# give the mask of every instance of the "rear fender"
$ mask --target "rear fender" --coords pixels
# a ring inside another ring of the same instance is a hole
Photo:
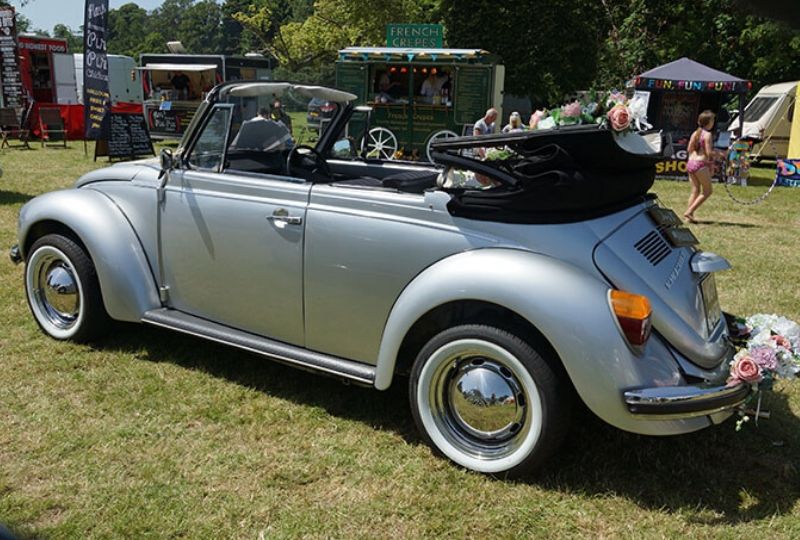
[[[70,189],[44,194],[27,203],[20,211],[18,235],[19,245],[25,259],[30,254],[26,252],[35,239],[31,235],[37,231],[36,225],[48,222],[55,222],[68,228],[76,234],[88,251],[96,269],[106,310],[113,319],[125,321],[138,322],[145,311],[161,307],[155,279],[150,270],[145,253],[139,240],[123,212],[105,195],[90,189]]]
[[[609,285],[597,277],[563,261],[526,251],[502,248],[486,248],[454,255],[431,266],[415,278],[403,291],[393,306],[384,330],[377,364],[375,388],[386,389],[391,384],[397,357],[404,338],[417,320],[439,305],[466,300],[481,301],[499,305],[516,313],[531,323],[552,345],[577,391],[590,409],[607,421],[624,429],[636,430],[621,398],[623,389],[660,384],[681,384],[682,378],[677,363],[657,340],[651,339],[641,356],[635,356],[622,336],[608,301]]]

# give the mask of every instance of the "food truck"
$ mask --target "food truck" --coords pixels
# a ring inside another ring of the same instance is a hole
[[[57,103],[56,88],[56,80],[53,56],[55,54],[68,52],[67,40],[31,35],[19,35],[18,40],[18,46],[20,77],[24,89],[28,97],[38,103]]]
[[[357,96],[356,104],[372,106],[372,114],[367,143],[368,154],[384,158],[403,157],[415,159],[430,159],[430,146],[432,141],[471,133],[473,124],[484,115],[488,107],[494,107],[499,111],[498,124],[504,119],[501,108],[504,88],[504,67],[498,56],[479,49],[351,47],[340,50],[336,66],[336,86]]]
[[[261,55],[248,55],[244,57],[220,55],[167,54],[142,54],[140,58],[139,70],[143,71],[144,111],[152,137],[160,139],[180,138],[206,93],[219,83],[238,80],[269,80],[271,76],[271,61]]]

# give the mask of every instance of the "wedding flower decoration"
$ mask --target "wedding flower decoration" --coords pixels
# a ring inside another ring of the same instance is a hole
[[[607,113],[607,117],[612,129],[615,131],[620,132],[627,130],[631,125],[630,113],[627,107],[622,104],[617,104]]]
[[[646,121],[647,103],[641,96],[636,96],[630,101],[621,91],[613,90],[602,95],[593,91],[580,100],[575,100],[551,110],[538,110],[530,117],[529,129],[549,129],[559,126],[582,124],[602,124],[617,133],[621,134],[634,129],[642,131],[653,127]]]
[[[784,317],[773,314],[759,314],[743,319],[737,319],[732,337],[739,347],[731,363],[730,375],[726,383],[730,386],[742,383],[751,384],[755,390],[750,397],[758,399],[760,409],[761,392],[771,389],[775,379],[794,379],[800,376],[800,325]],[[736,426],[737,430],[750,419],[747,413],[740,412],[741,417]]]

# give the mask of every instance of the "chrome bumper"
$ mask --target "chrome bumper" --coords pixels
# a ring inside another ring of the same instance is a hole
[[[21,263],[23,259],[18,244],[11,247],[9,253],[9,257],[11,261],[15,264]]]
[[[648,388],[626,391],[623,396],[628,409],[633,414],[645,416],[650,419],[673,419],[709,415],[734,408],[744,402],[752,390],[749,384],[740,383],[734,386],[714,385],[705,384],[695,385]]]

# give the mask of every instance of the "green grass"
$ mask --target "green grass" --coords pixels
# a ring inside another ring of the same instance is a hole
[[[562,451],[536,476],[512,484],[463,471],[432,455],[415,433],[403,381],[385,393],[351,387],[200,340],[145,327],[121,324],[102,342],[92,347],[56,342],[43,336],[30,316],[23,294],[22,268],[12,265],[4,253],[15,240],[16,217],[23,202],[40,193],[69,186],[80,173],[101,165],[84,157],[80,142],[67,149],[4,150],[0,156],[5,175],[0,181],[0,299],[3,315],[0,360],[0,520],[22,537],[70,538],[165,537],[217,538],[362,537],[471,537],[529,538],[570,537],[800,537],[800,385],[780,384],[765,404],[773,418],[735,433],[732,421],[695,434],[669,438],[650,438],[619,432],[585,413],[579,415]],[[705,249],[729,257],[735,268],[717,275],[722,308],[737,313],[778,312],[800,321],[800,254],[797,237],[800,226],[800,190],[777,188],[762,205],[737,206],[718,185],[713,196],[695,215],[703,222],[692,227]],[[680,214],[688,194],[687,182],[657,182],[653,190]],[[739,198],[756,198],[766,187],[733,188]]]

